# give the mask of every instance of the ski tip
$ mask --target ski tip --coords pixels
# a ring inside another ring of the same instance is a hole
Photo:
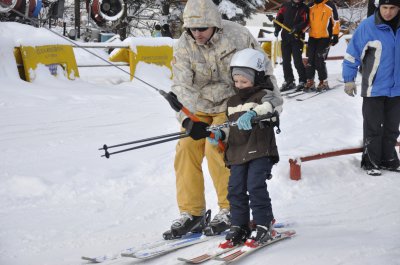
[[[99,263],[101,263],[106,260],[100,260],[97,258],[95,258],[83,256],[80,258],[83,260],[89,261],[91,263],[97,263],[95,264]]]
[[[97,262],[95,260],[95,258],[85,257],[87,256],[82,256],[81,259],[93,262]]]
[[[134,253],[121,253],[122,258],[123,257],[127,257],[136,258],[136,257]]]

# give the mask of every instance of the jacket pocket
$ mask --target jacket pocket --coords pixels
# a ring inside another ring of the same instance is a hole
[[[200,88],[204,87],[206,85],[210,82],[211,78],[211,70],[207,63],[203,63],[195,62],[197,63],[193,63],[194,75],[194,85]]]

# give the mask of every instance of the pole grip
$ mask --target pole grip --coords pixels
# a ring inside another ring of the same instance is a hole
[[[199,122],[200,120],[199,118],[189,111],[186,107],[182,106],[181,111],[189,118],[194,122]]]
[[[220,152],[224,152],[225,150],[225,145],[222,140],[219,139],[218,142],[218,149]],[[215,134],[212,132],[210,132],[210,136],[209,137],[214,139],[215,138]]]

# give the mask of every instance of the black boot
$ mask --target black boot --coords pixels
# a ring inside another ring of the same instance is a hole
[[[294,89],[296,87],[293,81],[284,81],[280,90],[280,92],[282,92]]]
[[[225,239],[228,241],[232,242],[233,245],[236,245],[244,243],[251,232],[248,226],[231,226],[230,230],[226,236]]]
[[[166,231],[163,235],[164,239],[168,240],[170,239],[179,238],[186,234],[190,232],[196,233],[200,233],[208,224],[210,219],[211,210],[208,210],[204,215],[200,216],[194,216],[186,212],[182,212],[179,218],[173,221],[172,225],[170,230]]]
[[[263,226],[264,225],[257,225],[255,230],[252,231],[250,236],[248,240],[246,241],[245,245],[251,247],[253,247],[266,242],[271,239],[272,239],[273,231],[273,226],[274,220],[272,220],[272,221]]]
[[[298,91],[303,91],[304,88],[306,83],[304,82],[299,82],[299,83],[296,87],[295,91],[297,92]]]
[[[204,229],[203,232],[205,235],[210,236],[217,235],[226,230],[230,228],[231,222],[230,212],[229,209],[221,209],[218,214],[216,214],[210,223],[209,226]]]

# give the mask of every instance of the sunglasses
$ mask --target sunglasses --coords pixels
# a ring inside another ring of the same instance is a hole
[[[198,31],[201,32],[203,32],[209,29],[209,27],[200,27],[198,28],[190,28],[188,29],[192,32]]]

